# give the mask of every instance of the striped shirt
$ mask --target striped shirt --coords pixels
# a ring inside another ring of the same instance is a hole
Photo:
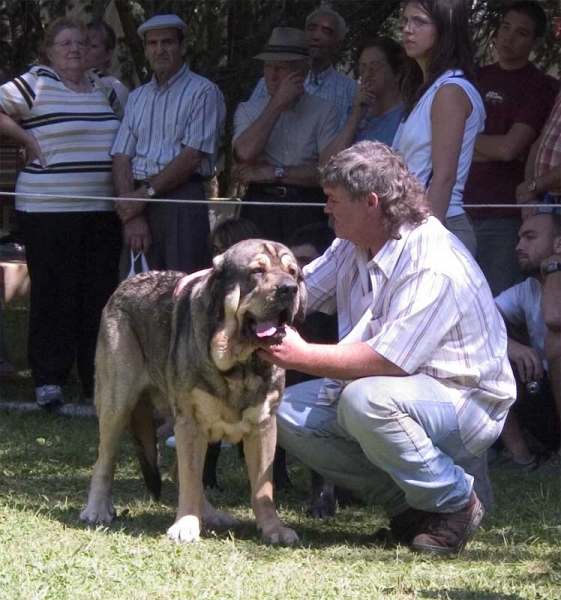
[[[304,89],[310,94],[324,99],[334,104],[339,109],[342,119],[340,125],[342,127],[350,115],[352,108],[352,102],[358,86],[357,82],[349,76],[334,69],[335,67],[331,66],[320,74],[316,75],[310,71],[307,76],[304,82]],[[268,94],[263,76],[257,84],[249,100],[253,100],[260,98],[268,97]]]
[[[559,93],[553,108],[542,132],[535,161],[535,178],[550,171],[556,167],[561,168],[561,93]],[[561,188],[547,190],[555,195],[561,195]]]
[[[113,210],[113,202],[54,198],[39,198],[25,197],[25,193],[61,194],[67,196],[92,196],[105,197],[113,195],[112,172],[112,162],[109,151],[120,123],[110,105],[115,99],[114,91],[107,99],[106,94],[94,80],[90,79],[92,86],[91,92],[85,93],[74,92],[65,86],[52,68],[38,65],[26,73],[0,86],[0,109],[11,117],[20,119],[20,126],[32,134],[38,142],[48,166],[43,169],[36,159],[19,174],[16,189],[16,209],[28,212],[72,212]]]
[[[197,172],[203,176],[210,177],[214,175],[220,135],[225,115],[225,105],[223,96],[218,87],[208,80],[194,73],[184,65],[174,76],[160,87],[154,76],[150,82],[131,92],[128,99],[123,120],[111,151],[112,156],[118,153],[132,157],[132,170],[135,179],[146,179],[159,173],[187,146],[203,153],[201,167]]]
[[[304,269],[308,293],[308,312],[321,311],[329,314],[338,311],[340,343],[365,342],[378,353],[410,374],[423,373],[437,379],[447,387],[456,407],[461,434],[466,447],[477,456],[485,449],[478,438],[480,428],[494,428],[498,436],[509,407],[516,397],[516,386],[507,355],[507,338],[504,323],[495,305],[489,288],[480,269],[461,243],[433,216],[417,228],[402,227],[400,240],[389,240],[371,261],[364,250],[347,241],[337,239],[326,253]],[[346,382],[327,379],[317,402],[323,404],[337,401]],[[479,415],[482,408],[485,416],[483,421]],[[396,390],[400,389],[397,377]]]

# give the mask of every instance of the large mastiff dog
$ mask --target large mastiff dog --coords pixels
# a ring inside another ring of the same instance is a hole
[[[161,490],[153,407],[174,422],[179,476],[179,504],[175,523],[167,531],[172,540],[191,542],[199,540],[201,519],[207,527],[229,526],[235,521],[212,507],[203,494],[202,475],[207,443],[223,439],[235,443],[242,440],[251,484],[251,500],[257,523],[265,542],[290,543],[298,540],[296,533],[283,525],[277,514],[273,500],[272,465],[276,440],[276,423],[274,412],[281,400],[284,386],[284,371],[260,358],[255,351],[259,345],[279,343],[284,334],[284,327],[305,313],[305,289],[301,273],[291,252],[281,244],[260,240],[248,240],[237,244],[215,259],[212,269],[189,276],[176,272],[155,272],[138,275],[122,283],[109,301],[103,313],[96,356],[95,402],[100,430],[99,456],[94,469],[87,506],[81,513],[81,519],[94,523],[109,523],[116,515],[111,499],[115,459],[120,436],[129,424],[146,484],[156,498]]]

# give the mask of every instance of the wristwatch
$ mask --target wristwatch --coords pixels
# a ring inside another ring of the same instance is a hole
[[[561,262],[559,261],[548,262],[543,268],[542,271],[544,275],[548,275],[555,272],[561,271]]]
[[[527,188],[528,192],[536,192],[537,188],[537,183],[536,179],[533,179],[529,181]]]
[[[277,183],[280,183],[282,178],[284,174],[284,169],[281,167],[276,167],[274,173],[275,179]]]
[[[154,188],[152,186],[150,182],[151,181],[147,181],[145,185],[146,185],[146,193],[149,198],[153,198],[156,196],[156,192]]]

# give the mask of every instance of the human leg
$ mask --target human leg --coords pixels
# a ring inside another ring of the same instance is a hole
[[[462,508],[468,503],[473,488],[473,478],[457,465],[457,461],[474,458],[465,447],[461,438],[454,404],[447,389],[431,377],[421,374],[397,379],[393,377],[374,377],[357,380],[346,387],[339,401],[339,423],[361,446],[368,459],[380,469],[388,474],[403,491],[408,505],[419,510],[435,512],[453,512]]]
[[[387,377],[373,377],[355,381],[345,388],[339,402],[338,416],[340,425],[356,439],[371,462],[390,475],[403,492],[410,509],[392,519],[390,533],[399,541],[407,543],[416,551],[448,555],[460,552],[481,523],[485,510],[473,489],[473,479],[458,463],[462,461],[467,463],[475,458],[464,445],[456,413],[457,408],[450,390],[428,375],[419,374],[403,378]],[[490,445],[493,439],[485,440]]]
[[[147,255],[148,263],[151,269],[191,272],[210,266],[211,262],[211,251],[209,245],[209,235],[210,229],[207,204],[185,204],[159,201],[148,204],[146,213],[153,239],[153,244]],[[190,181],[164,195],[164,199],[205,199],[204,184],[200,181]]]
[[[474,229],[470,219],[466,213],[462,213],[462,214],[445,219],[445,225],[466,247],[475,258],[477,249],[477,241]]]
[[[518,240],[518,232],[522,221],[517,217],[507,218],[474,220],[473,224],[477,241],[477,260],[491,288],[492,294],[496,296],[506,289],[522,281],[522,277],[515,250]]]
[[[366,457],[359,444],[337,421],[337,405],[319,406],[315,403],[324,380],[313,380],[288,388],[277,413],[278,431],[278,443],[291,454],[333,483],[350,490],[368,502],[382,505],[390,515],[400,514],[408,508],[403,493],[387,474],[378,468]]]
[[[545,345],[546,355],[548,360],[550,387],[555,403],[558,428],[561,431],[561,336],[558,331],[548,330],[546,336]],[[561,454],[561,449],[558,444],[558,450]]]
[[[97,338],[102,310],[119,283],[119,261],[121,250],[121,229],[119,220],[114,212],[104,212],[83,213],[83,235],[80,249],[79,300],[77,323],[77,366],[85,398],[93,398],[94,362]]]
[[[76,347],[76,318],[78,255],[79,242],[81,235],[79,217],[79,213],[20,213],[26,248],[26,256],[31,285],[30,290],[30,301],[28,358],[36,388],[48,385],[62,386],[66,382],[73,363]]]

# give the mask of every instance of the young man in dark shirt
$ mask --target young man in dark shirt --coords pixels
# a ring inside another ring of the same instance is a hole
[[[516,188],[524,179],[524,164],[531,146],[540,133],[554,102],[556,91],[553,79],[541,72],[529,59],[530,55],[540,44],[545,34],[547,20],[544,11],[537,2],[522,0],[509,5],[505,11],[495,39],[498,62],[481,69],[478,75],[478,86],[484,98],[487,117],[484,131],[476,140],[473,162],[464,193],[464,204],[516,204]],[[499,208],[491,209],[469,209],[477,236],[477,258],[495,296],[521,280],[515,250],[520,223],[520,209]]]

